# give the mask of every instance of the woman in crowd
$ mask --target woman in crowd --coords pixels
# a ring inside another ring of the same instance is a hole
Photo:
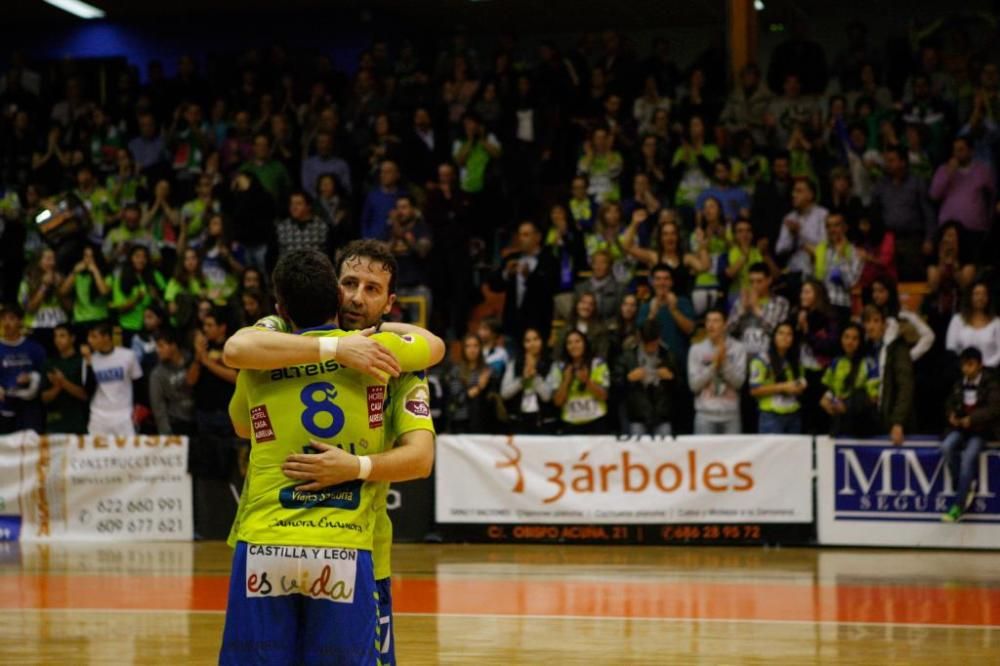
[[[319,175],[316,186],[317,195],[314,207],[316,214],[334,228],[342,231],[348,228],[349,221],[350,201],[342,191],[336,177],[330,173]]]
[[[112,289],[112,276],[106,276],[106,269],[102,252],[92,246],[88,245],[84,247],[81,259],[75,265],[72,273],[63,280],[60,290],[61,296],[72,300],[72,321],[77,338],[83,340],[92,324],[109,319],[109,299]]]
[[[500,394],[507,404],[507,412],[511,419],[513,431],[522,434],[536,434],[546,432],[551,415],[550,405],[552,400],[553,388],[549,376],[552,371],[552,362],[539,332],[533,328],[528,328],[524,333],[522,340],[522,350],[513,363],[508,363],[501,383]]]
[[[204,276],[205,295],[218,305],[224,305],[236,290],[240,275],[244,269],[246,258],[242,246],[235,241],[230,240],[224,217],[220,214],[214,214],[209,219],[204,239],[197,247],[202,258],[202,271]]]
[[[60,293],[64,278],[57,269],[55,252],[49,248],[44,248],[36,260],[28,269],[19,289],[18,299],[24,310],[24,326],[31,330],[31,337],[45,348],[51,355],[54,351],[53,330],[56,326],[68,322],[68,316],[64,307],[66,299]]]
[[[125,203],[136,203],[146,186],[144,177],[139,174],[134,159],[127,148],[119,148],[116,152],[116,171],[107,177],[105,187],[108,192],[112,202],[116,209],[120,209]]]
[[[810,278],[802,285],[798,310],[795,320],[801,346],[801,360],[807,382],[807,388],[802,400],[805,432],[810,433],[826,432],[825,419],[818,408],[819,399],[823,392],[823,376],[837,350],[838,338],[836,317],[830,305],[825,286],[818,280]]]
[[[161,246],[161,254],[164,258],[164,263],[169,269],[172,261],[176,256],[175,251],[176,244],[180,234],[181,222],[181,217],[179,209],[174,207],[171,200],[172,194],[170,181],[162,179],[155,183],[152,203],[143,204],[140,228],[151,230],[154,240]]]
[[[982,353],[984,367],[995,369],[1000,368],[1000,317],[997,316],[988,284],[983,281],[976,281],[966,293],[961,310],[952,317],[946,336],[946,349],[956,355],[966,348],[975,347]]]
[[[610,367],[622,352],[634,348],[638,343],[638,321],[639,303],[635,294],[628,293],[623,296],[617,317],[608,324],[609,346],[608,361]]]
[[[712,196],[703,201],[702,209],[698,212],[697,225],[691,237],[690,248],[697,260],[691,298],[697,315],[701,316],[709,309],[717,304],[722,297],[722,285],[720,275],[722,271],[722,262],[728,251],[727,229],[723,215],[723,210],[720,201]]]
[[[607,358],[609,339],[607,324],[598,316],[596,296],[590,292],[583,292],[577,296],[563,339],[572,331],[578,331],[587,337],[595,354],[603,358]],[[564,344],[560,344],[557,348],[563,348]]]
[[[639,225],[631,223],[624,236],[623,243],[628,254],[650,269],[658,264],[665,264],[674,269],[675,281],[674,288],[677,293],[688,293],[691,287],[692,273],[699,270],[700,262],[694,254],[685,252],[676,213],[673,209],[662,209],[659,214],[657,227],[650,248],[641,247],[637,240]]]
[[[819,404],[831,420],[830,433],[835,436],[867,437],[875,433],[876,416],[875,407],[878,393],[877,381],[871,379],[876,373],[870,357],[864,354],[862,346],[864,333],[860,325],[852,322],[846,325],[840,336],[842,354],[832,361],[823,376],[823,385],[826,389]]]
[[[932,264],[927,266],[927,287],[929,294],[925,297],[923,308],[929,324],[934,331],[940,344],[944,343],[947,330],[954,314],[962,307],[962,292],[975,280],[976,268],[974,260],[976,249],[966,242],[963,229],[958,222],[950,221],[942,225],[937,232]]]
[[[913,361],[919,360],[931,349],[935,340],[935,334],[923,319],[913,311],[901,309],[897,285],[895,281],[887,277],[876,277],[865,290],[863,297],[864,305],[874,305],[885,315],[887,327],[885,337],[886,345],[901,335],[910,347],[910,356]]]
[[[111,308],[115,313],[123,334],[123,344],[129,345],[133,335],[142,330],[144,312],[154,303],[161,304],[163,300],[162,296],[166,283],[161,273],[152,266],[148,249],[140,244],[131,248],[127,260],[113,286]]]
[[[270,300],[260,289],[245,289],[240,294],[240,320],[243,326],[250,326],[262,318],[273,314],[270,304]]]
[[[449,403],[449,430],[454,433],[478,433],[485,432],[486,416],[486,395],[491,379],[490,367],[486,364],[482,351],[482,343],[476,334],[467,334],[463,340],[460,360],[449,368],[446,379],[448,387]]]
[[[721,156],[719,149],[713,144],[708,142],[705,123],[700,116],[694,115],[689,118],[684,144],[673,153],[672,168],[675,180],[678,184],[674,202],[684,216],[693,213],[696,201],[703,192],[711,187],[710,175],[713,162]]]
[[[206,291],[205,278],[203,273],[201,259],[196,249],[190,247],[185,249],[172,277],[166,286],[164,298],[172,325],[176,328],[186,328],[193,319],[197,299]]]
[[[167,323],[167,316],[163,309],[154,303],[147,308],[143,314],[142,330],[135,333],[132,338],[130,346],[143,368],[144,376],[148,377],[158,361],[155,336]]]
[[[880,216],[864,214],[858,220],[850,238],[862,262],[862,272],[857,285],[863,290],[868,288],[876,279],[885,278],[895,282],[898,278],[895,256],[895,234],[885,228]]]
[[[631,267],[625,247],[622,206],[616,202],[610,202],[602,205],[598,213],[598,220],[593,233],[586,234],[584,241],[588,262],[592,261],[594,254],[600,250],[604,250],[611,254],[613,262],[613,275],[621,281],[629,272]]]
[[[606,363],[594,354],[587,336],[575,330],[569,332],[565,338],[562,351],[563,361],[557,365],[553,377],[553,385],[556,389],[553,398],[553,403],[560,411],[561,429],[564,434],[598,434],[607,432],[607,402],[610,383],[610,372]]]
[[[808,386],[800,360],[800,354],[796,339],[795,323],[784,322],[776,326],[767,355],[754,357],[750,363],[749,383],[751,396],[757,400],[759,412],[758,429],[759,434],[800,434],[802,430],[801,408],[800,399]]]

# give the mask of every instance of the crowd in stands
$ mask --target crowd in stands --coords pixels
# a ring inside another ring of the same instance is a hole
[[[956,40],[946,26],[916,38],[902,77],[887,81],[881,45],[852,23],[840,53],[830,54],[798,33],[773,51],[767,73],[751,63],[727,82],[724,54],[712,49],[675,63],[667,39],[655,39],[649,52],[616,31],[584,36],[570,49],[544,42],[530,49],[506,36],[480,44],[461,31],[436,50],[409,40],[373,42],[350,75],[335,71],[328,60],[271,49],[207,67],[182,57],[172,78],[152,61],[141,84],[137,72],[124,67],[102,88],[71,60],[42,76],[16,54],[0,82],[0,325],[0,430],[186,434],[223,440],[232,436],[225,409],[236,373],[221,362],[221,346],[231,332],[273,312],[267,276],[278,256],[308,246],[330,253],[354,237],[384,239],[397,259],[395,316],[421,320],[456,344],[453,360],[430,375],[439,431],[603,433],[824,433],[904,439],[914,433],[940,434],[965,422],[949,391],[963,382],[958,355],[977,349],[988,377],[1000,366],[998,175],[1000,140],[1000,69],[970,40]],[[225,466],[214,448],[203,448],[202,466]]]

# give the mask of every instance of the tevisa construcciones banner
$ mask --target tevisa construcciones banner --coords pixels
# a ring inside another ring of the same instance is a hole
[[[1000,499],[997,494],[1000,477],[1000,449],[985,449],[980,455],[976,472],[978,488],[971,507],[959,523],[942,523],[941,516],[955,500],[956,480],[945,466],[937,442],[918,442],[895,447],[887,442],[840,440],[817,438],[818,502],[818,536],[820,544],[841,545],[960,548],[1000,548]]]
[[[694,436],[671,439],[620,439],[609,436],[588,437],[447,435],[437,438],[436,513],[438,523],[642,524],[699,523],[809,523],[813,520],[811,483],[812,439],[801,436]]]
[[[191,478],[188,474],[188,439],[183,437],[163,436],[136,436],[128,437],[59,435],[39,436],[31,431],[0,437],[0,540],[192,540],[193,534]]]

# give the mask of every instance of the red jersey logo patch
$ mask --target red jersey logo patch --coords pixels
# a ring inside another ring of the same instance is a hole
[[[268,412],[265,404],[251,408],[250,412],[251,422],[255,442],[260,443],[274,441],[276,438]]]
[[[367,390],[368,416],[370,429],[382,428],[383,423],[383,410],[386,391],[386,386],[381,385],[369,386]]]

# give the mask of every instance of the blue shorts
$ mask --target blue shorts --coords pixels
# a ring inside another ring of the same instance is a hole
[[[250,545],[240,541],[235,548],[223,638],[219,664],[239,666],[248,664],[287,665],[307,663],[346,666],[372,666],[379,663],[378,604],[371,553],[353,549]]]
[[[378,594],[379,628],[379,640],[382,666],[396,666],[395,651],[395,645],[393,633],[392,614],[391,577],[375,581]]]

